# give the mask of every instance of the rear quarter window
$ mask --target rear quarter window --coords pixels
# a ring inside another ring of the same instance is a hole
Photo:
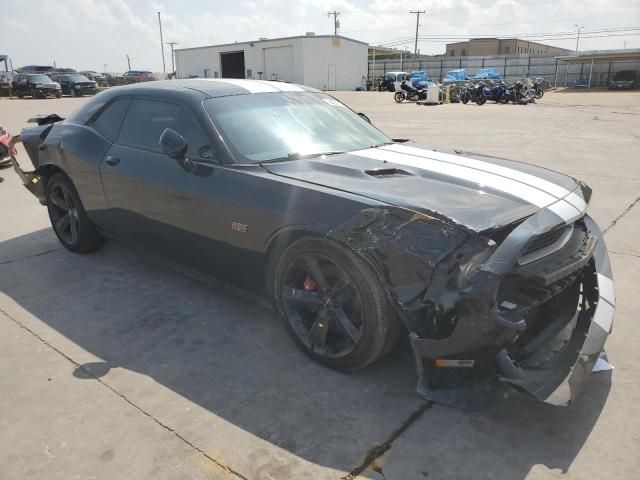
[[[114,101],[107,105],[106,107],[91,124],[101,134],[110,140],[115,141],[118,135],[124,116],[131,101],[129,98],[122,98]]]

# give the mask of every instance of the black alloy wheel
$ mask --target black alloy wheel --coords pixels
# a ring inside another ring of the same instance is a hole
[[[79,226],[78,209],[74,202],[68,187],[61,183],[56,183],[50,190],[49,196],[50,212],[52,225],[58,237],[66,243],[71,244],[76,244],[78,240]]]
[[[84,252],[96,249],[102,244],[102,239],[87,216],[77,192],[70,179],[62,173],[58,173],[50,178],[47,183],[46,204],[52,226],[56,235],[65,248],[75,252]]]
[[[401,325],[389,303],[377,277],[370,267],[347,247],[334,241],[311,238],[303,238],[290,246],[281,257],[276,270],[275,286],[276,302],[289,332],[300,348],[315,360],[330,367],[345,370],[356,370],[364,367],[381,357],[396,344]]]
[[[283,305],[288,319],[299,338],[308,349],[320,355],[328,357],[342,357],[352,352],[362,337],[364,309],[362,299],[351,278],[341,267],[328,257],[310,253],[299,257],[289,264],[284,276],[284,284],[282,288]]]

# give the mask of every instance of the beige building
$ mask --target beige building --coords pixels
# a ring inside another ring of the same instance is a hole
[[[495,55],[518,54],[561,55],[566,55],[570,53],[570,50],[560,48],[544,44],[517,39],[478,38],[463,42],[451,43],[446,45],[446,56],[480,56]]]

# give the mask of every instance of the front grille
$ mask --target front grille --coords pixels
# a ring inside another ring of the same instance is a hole
[[[567,225],[562,225],[539,235],[531,242],[522,255],[526,255],[537,251],[547,247],[553,244],[559,240],[565,232],[567,228]]]

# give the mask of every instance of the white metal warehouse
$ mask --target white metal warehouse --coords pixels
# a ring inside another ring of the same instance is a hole
[[[179,49],[175,51],[176,70],[178,78],[200,77],[213,78],[239,78],[275,80],[302,84],[323,90],[352,90],[365,83],[367,72],[368,44],[342,36],[306,34],[308,35],[273,39],[265,39],[249,42]]]

